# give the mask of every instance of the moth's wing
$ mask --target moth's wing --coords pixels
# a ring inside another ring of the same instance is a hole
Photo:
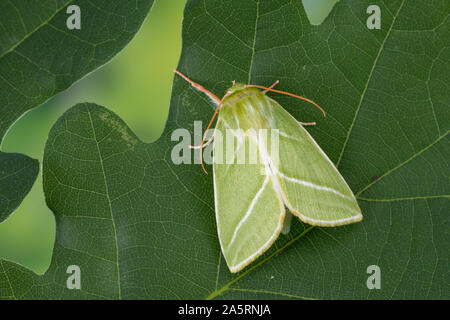
[[[279,130],[279,150],[269,150],[272,159],[276,159],[276,151],[279,155],[279,162],[274,164],[275,172],[279,182],[283,200],[292,213],[308,224],[323,226],[334,226],[347,224],[360,221],[362,217],[361,211],[351,190],[344,179],[330,160],[306,130],[285,110],[275,101],[269,98],[269,103],[261,105],[271,128]],[[272,148],[270,141],[268,139],[268,148]]]
[[[277,238],[282,228],[285,214],[285,208],[279,194],[275,191],[272,177],[264,174],[264,169],[259,158],[253,165],[246,161],[244,165],[239,163],[240,151],[245,150],[244,154],[248,160],[248,153],[256,147],[255,139],[247,135],[236,135],[233,148],[225,136],[233,133],[226,133],[226,129],[236,129],[238,125],[234,115],[224,108],[219,116],[214,135],[214,162],[213,166],[216,221],[221,248],[228,266],[231,272],[238,272],[267,250]],[[231,158],[225,162],[227,156]],[[229,161],[234,157],[234,161]]]

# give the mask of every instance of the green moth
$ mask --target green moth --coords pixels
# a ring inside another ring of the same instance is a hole
[[[275,101],[266,95],[269,90],[288,95],[308,101],[321,108],[311,100],[272,88],[277,82],[270,87],[234,83],[221,100],[216,96],[178,71],[174,71],[198,90],[208,95],[218,106],[206,132],[210,127],[218,113],[215,132],[232,132],[238,142],[230,145],[230,140],[223,138],[219,144],[214,141],[213,150],[214,155],[213,168],[215,211],[219,239],[223,255],[231,272],[238,272],[248,265],[270,248],[281,232],[288,233],[292,214],[304,222],[316,226],[338,226],[360,221],[362,217],[361,211],[351,190],[334,165],[302,125]],[[258,163],[240,163],[216,160],[216,156],[223,153],[224,148],[231,149],[235,155],[241,147],[245,150],[245,155],[249,155],[249,150],[256,150]],[[262,130],[276,131],[278,135],[276,155],[272,149],[273,140],[262,137]],[[201,142],[200,155],[205,144]]]

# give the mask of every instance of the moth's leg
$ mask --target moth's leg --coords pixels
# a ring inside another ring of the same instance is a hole
[[[219,101],[218,107],[206,130],[204,134],[204,138],[202,139],[206,139],[206,136],[214,118],[216,116],[217,112],[223,101],[230,93],[231,95],[231,91],[227,91],[223,98],[220,100]],[[210,144],[213,141],[214,137],[214,132],[213,134],[209,140],[207,142],[203,143],[203,148]],[[192,146],[188,146],[192,149],[202,149],[202,145],[195,146],[191,145]]]
[[[279,83],[279,80],[276,80],[271,86],[266,89],[267,90],[262,91],[263,93],[267,93],[271,89]]]
[[[292,218],[293,215],[286,209],[286,213],[285,218],[283,223],[282,234],[287,235],[290,231],[291,222]]]
[[[211,126],[223,103],[223,102],[228,95],[232,93],[231,92],[229,89],[219,102],[213,116],[212,117],[205,131],[202,141],[202,145],[206,138],[207,133],[208,133]],[[200,147],[200,157],[202,169],[207,175],[207,172],[204,166],[203,159],[203,155],[202,153],[203,149],[204,148]]]
[[[299,124],[303,126],[311,126],[316,125],[316,122],[306,122],[308,123],[297,121],[298,123]]]
[[[203,148],[210,144],[213,140],[214,138],[214,134],[208,141],[203,144],[203,147]],[[200,149],[202,146],[200,145],[197,146],[191,145],[190,144],[189,148],[194,149]]]

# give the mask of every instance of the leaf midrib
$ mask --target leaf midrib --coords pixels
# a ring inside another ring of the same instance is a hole
[[[248,84],[251,84],[252,77],[252,73],[254,58],[256,50],[255,51],[256,45],[257,31],[258,25],[258,21],[260,16],[259,13],[259,0],[257,0],[256,3],[256,17],[255,22],[254,35],[252,47],[252,54],[250,59],[250,63],[248,75]]]
[[[403,0],[393,19],[384,39],[380,46],[380,47],[376,56],[368,77],[365,86],[361,95],[359,103],[356,110],[345,140],[340,153],[339,157],[337,161],[336,166],[338,168],[342,159],[353,129],[359,114],[362,104],[364,100],[375,69],[378,63],[380,57],[385,45],[390,35],[397,18],[406,0]]]
[[[116,257],[115,261],[117,270],[118,296],[118,300],[122,300],[121,293],[120,269],[119,260],[119,251],[117,233],[117,229],[115,221],[113,216],[111,200],[109,193],[109,188],[107,183],[106,174],[104,167],[102,155],[100,149],[96,135],[95,127],[94,126],[91,115],[90,110],[87,110],[91,126],[99,157],[102,173],[104,180],[105,188],[105,192],[107,199],[112,223],[114,234],[115,245],[116,253]]]

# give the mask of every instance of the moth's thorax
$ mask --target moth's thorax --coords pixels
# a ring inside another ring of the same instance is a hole
[[[227,121],[230,120],[236,121],[235,118],[238,118],[238,122],[240,125],[240,129],[246,130],[252,128],[267,128],[267,118],[264,114],[264,110],[269,106],[267,96],[257,88],[245,88],[244,85],[236,83],[233,87],[228,90],[232,92],[225,98],[220,113],[220,117]]]

